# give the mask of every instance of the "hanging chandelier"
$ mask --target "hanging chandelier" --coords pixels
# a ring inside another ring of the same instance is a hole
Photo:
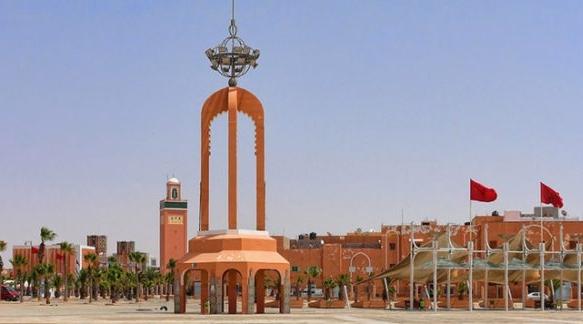
[[[232,2],[232,16],[228,30],[229,34],[221,43],[213,48],[206,49],[205,53],[211,63],[210,67],[223,76],[229,78],[228,84],[232,87],[237,86],[237,79],[247,73],[251,68],[255,69],[258,65],[257,61],[260,55],[260,50],[249,47],[241,38],[237,36],[237,28],[234,17],[234,0]]]

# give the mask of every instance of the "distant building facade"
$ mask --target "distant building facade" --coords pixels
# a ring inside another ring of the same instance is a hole
[[[117,261],[122,267],[127,269],[129,265],[129,257],[130,253],[135,252],[135,242],[133,241],[118,241],[117,244],[117,248],[116,252],[115,257]]]
[[[107,256],[107,237],[104,235],[88,235],[87,238],[87,245],[90,246],[95,247],[95,253],[99,256]]]
[[[409,256],[410,248],[410,241],[413,237],[418,245],[430,242],[435,234],[447,231],[447,225],[439,224],[435,221],[425,221],[415,225],[382,225],[379,231],[357,231],[343,235],[328,235],[304,234],[295,239],[274,235],[278,242],[278,252],[290,262],[292,287],[299,276],[303,277],[304,287],[307,280],[306,270],[312,265],[321,269],[321,274],[314,279],[316,286],[321,287],[324,280],[330,278],[337,279],[340,274],[348,274],[354,282],[359,278],[365,279],[371,274],[377,274],[391,268]],[[484,249],[486,244],[493,248],[501,247],[506,237],[513,235],[524,229],[528,240],[535,242],[540,241],[540,216],[540,210],[537,206],[533,214],[526,214],[516,211],[507,211],[501,216],[475,216],[472,222],[472,237],[477,250]],[[557,252],[561,243],[568,249],[574,249],[577,243],[583,243],[583,221],[560,216],[558,209],[546,206],[543,210],[544,223],[543,236],[545,242],[552,241],[552,249]],[[450,225],[452,243],[465,246],[470,238],[470,224]],[[408,296],[410,291],[407,282],[395,285],[399,296]],[[521,298],[522,294],[520,284],[514,284],[509,287],[513,298]],[[485,286],[480,282],[474,282],[474,294],[476,298],[484,294]],[[501,296],[500,287],[488,287],[488,296]],[[382,281],[375,282],[377,298],[381,296],[383,289]],[[539,291],[535,284],[528,291]],[[563,228],[563,242],[558,241]]]
[[[70,273],[74,273],[80,270],[88,267],[88,264],[84,260],[84,256],[91,253],[95,253],[95,248],[90,246],[82,245],[74,245],[74,250],[72,254],[67,257],[58,244],[46,245],[45,250],[44,262],[53,265],[55,273],[64,274],[66,270]],[[27,261],[27,265],[22,269],[30,273],[35,266],[39,264],[38,254],[39,250],[39,245],[24,244],[26,245],[14,245],[12,253],[13,257],[17,255],[22,255]]]

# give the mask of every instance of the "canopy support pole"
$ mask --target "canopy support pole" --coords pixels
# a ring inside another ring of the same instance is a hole
[[[385,292],[387,296],[387,302],[389,309],[391,309],[390,294],[389,283],[388,285],[387,277],[385,277],[383,278],[385,287]]]
[[[484,306],[487,310],[489,307],[488,288],[489,284],[488,271],[487,267],[484,271],[485,271],[484,276]],[[486,260],[487,262],[487,259]]]
[[[526,311],[526,299],[528,292],[527,293],[526,278],[526,271],[525,267],[526,265],[526,259],[527,253],[526,249],[527,249],[525,241],[525,228],[523,224],[522,227],[521,231],[522,241],[522,252],[523,250],[522,257],[522,289],[522,309]]]
[[[469,274],[468,291],[469,297],[468,301],[469,305],[468,306],[470,313],[473,309],[473,241],[469,241],[468,244],[469,256],[468,254],[469,260]]]
[[[581,254],[583,245],[581,243],[577,243],[577,284],[578,290],[577,288],[578,307],[578,311],[582,311],[581,294],[581,266],[582,258]]]
[[[409,289],[409,299],[410,305],[409,309],[412,311],[414,308],[414,261],[415,251],[414,234],[414,230],[413,223],[411,223],[410,245],[410,268]]]
[[[544,289],[545,291],[544,282],[544,262],[545,250],[545,246],[544,242],[540,242],[539,244],[540,264],[540,292],[539,290],[540,297],[541,311],[545,310],[545,296]],[[542,226],[541,229],[542,231]]]
[[[433,292],[432,290],[433,298],[433,311],[436,312],[437,310],[437,254],[438,242],[434,240],[432,243],[433,247],[433,277]]]
[[[451,294],[451,269],[448,269],[447,278],[447,292],[446,296],[447,300],[447,309],[450,310],[451,306],[451,298],[450,300]]]
[[[560,256],[559,254],[560,262],[560,268],[561,266],[560,273],[560,283],[559,294],[560,310],[563,310],[563,299],[564,301],[563,292],[563,271],[564,249],[564,240],[563,225],[561,222],[560,227]]]
[[[505,242],[503,246],[504,260],[504,295],[505,311],[509,311],[509,306],[508,301],[509,303],[508,296],[509,292],[508,279],[508,262],[509,262],[508,258],[508,254],[509,246],[508,242]]]
[[[484,259],[486,263],[486,266],[484,270],[484,308],[488,309],[489,307],[489,295],[488,291],[489,285],[489,274],[487,261],[489,256],[490,248],[488,241],[488,223],[485,224],[485,229],[483,237],[483,246],[485,251],[484,255]]]

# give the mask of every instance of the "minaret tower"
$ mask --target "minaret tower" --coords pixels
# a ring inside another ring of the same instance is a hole
[[[181,191],[181,184],[179,180],[173,177],[168,180],[166,184],[166,198],[160,201],[160,270],[162,274],[167,272],[166,266],[171,258],[177,261],[181,259],[186,253],[187,235],[187,200],[182,200]]]

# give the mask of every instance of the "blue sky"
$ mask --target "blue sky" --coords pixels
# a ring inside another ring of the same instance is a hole
[[[251,46],[261,49],[260,66],[240,80],[239,85],[253,91],[263,102],[266,112],[267,226],[271,233],[291,235],[311,231],[341,233],[358,228],[379,228],[381,223],[400,223],[403,208],[406,222],[433,219],[443,222],[464,222],[468,217],[468,179],[472,177],[499,190],[499,199],[493,204],[474,204],[474,213],[488,213],[494,209],[530,211],[538,202],[538,181],[542,180],[562,193],[569,214],[583,218],[583,155],[582,144],[583,58],[583,3],[570,1],[238,1],[236,13],[240,36]],[[174,174],[183,181],[185,197],[190,201],[189,237],[196,233],[198,210],[200,108],[205,98],[227,82],[209,67],[203,51],[225,38],[230,15],[230,1],[5,1],[0,1],[0,195],[0,238],[14,244],[38,240],[39,227],[46,224],[59,234],[58,239],[84,243],[86,234],[108,234],[109,252],[115,252],[115,240],[136,240],[137,248],[158,255],[158,202],[163,196],[166,176]],[[211,174],[211,228],[222,228],[226,222],[226,116],[214,123]],[[240,226],[252,228],[254,216],[254,183],[251,122],[242,115],[240,134]]]

